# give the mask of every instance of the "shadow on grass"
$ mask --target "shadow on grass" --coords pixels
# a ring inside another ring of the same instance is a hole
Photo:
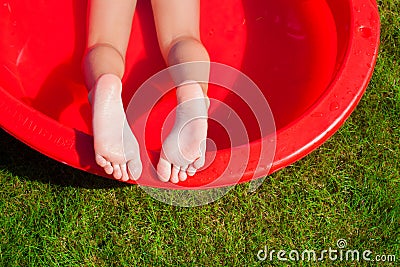
[[[13,176],[17,176],[21,179],[25,180],[36,181],[53,184],[66,187],[72,187],[92,189],[101,189],[125,187],[130,185],[120,182],[100,177],[78,170],[49,158],[31,148],[13,137],[0,128],[0,170],[10,172]]]

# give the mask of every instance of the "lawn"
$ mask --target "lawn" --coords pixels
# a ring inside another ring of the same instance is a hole
[[[269,176],[256,192],[249,192],[247,184],[237,186],[216,202],[204,206],[189,208],[171,206],[155,200],[137,186],[129,186],[81,172],[45,157],[0,130],[0,179],[2,186],[0,190],[0,266],[170,266],[174,265],[205,266],[250,266],[269,265],[284,266],[283,262],[258,261],[257,255],[260,249],[291,251],[337,249],[337,240],[344,239],[347,243],[346,249],[363,251],[370,250],[373,255],[396,255],[397,265],[400,260],[400,131],[399,123],[400,105],[400,5],[398,0],[379,0],[381,18],[381,47],[375,71],[370,84],[359,105],[339,131],[318,149],[298,162]],[[364,263],[325,260],[317,266],[342,266],[369,265]],[[385,263],[381,266],[394,266],[396,263]]]

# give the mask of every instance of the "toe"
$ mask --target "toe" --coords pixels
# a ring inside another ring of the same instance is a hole
[[[120,179],[124,182],[128,181],[130,179],[127,171],[127,167],[126,164],[121,164],[120,166],[122,174],[122,179]]]
[[[178,176],[180,181],[185,181],[187,178],[187,173],[186,173],[188,166],[183,166],[185,167],[181,167],[180,171]]]
[[[175,165],[174,165],[172,169],[170,181],[173,183],[177,183],[179,182],[179,178],[178,175],[180,171],[180,167]]]
[[[157,166],[157,174],[160,180],[164,182],[168,182],[170,178],[171,174],[171,165],[167,160],[162,157],[161,156]]]
[[[187,175],[186,171],[182,171],[182,169],[179,173],[179,180],[181,181],[185,181],[187,179]]]
[[[99,166],[104,168],[107,165],[108,161],[102,156],[98,154],[96,154],[95,157],[96,162]]]
[[[128,162],[127,171],[130,179],[133,180],[138,180],[142,172],[142,165],[140,161],[136,161],[132,160]]]
[[[193,165],[192,163],[188,168],[187,171],[187,175],[190,176],[194,176],[194,174],[195,174],[197,170]]]
[[[122,172],[119,164],[112,164],[114,170],[113,175],[115,179],[120,180],[122,177]]]
[[[112,174],[114,170],[110,162],[107,162],[107,163],[104,167],[105,172],[109,175],[110,175]]]

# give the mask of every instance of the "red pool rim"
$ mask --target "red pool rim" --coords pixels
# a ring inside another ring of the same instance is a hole
[[[248,166],[240,182],[245,182],[254,177],[263,177],[287,166],[302,158],[324,143],[329,137],[333,135],[346,120],[357,105],[366,89],[373,72],[378,52],[380,27],[378,9],[375,1],[369,0],[354,0],[349,2],[351,9],[348,47],[340,68],[329,86],[317,101],[300,117],[283,128],[279,129],[277,133],[277,146],[274,161],[270,170],[267,174],[264,168],[254,169]],[[13,96],[0,85],[0,126],[9,133],[36,150],[54,159],[79,169],[99,175],[104,176],[103,170],[96,165],[93,158],[92,137],[86,134],[61,124],[22,102]],[[250,147],[256,149],[260,141],[250,142]],[[358,12],[355,7],[363,6],[363,12]],[[82,148],[79,152],[73,148],[77,145]],[[221,155],[229,152],[222,150],[217,152]],[[309,126],[318,125],[317,129]],[[83,157],[85,164],[81,165]],[[197,186],[194,181],[191,186]],[[232,185],[226,182],[225,186]],[[168,184],[164,184],[167,189]]]

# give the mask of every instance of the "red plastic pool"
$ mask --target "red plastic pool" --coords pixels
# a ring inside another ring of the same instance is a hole
[[[268,102],[274,116],[276,128],[276,149],[271,168],[256,165],[261,154],[258,146],[270,136],[261,136],[257,129],[257,123],[243,104],[228,91],[211,85],[209,97],[221,100],[235,110],[242,120],[248,133],[249,143],[245,146],[250,152],[250,157],[241,177],[235,178],[235,172],[227,179],[208,187],[228,185],[264,176],[288,165],[305,156],[323,143],[341,126],[356,106],[366,88],[373,71],[378,50],[380,25],[376,2],[371,0],[220,0],[202,2],[202,39],[210,54],[211,60],[231,66],[248,75],[261,90]],[[89,172],[104,176],[103,171],[95,164],[92,144],[90,107],[88,103],[80,66],[84,48],[85,32],[86,1],[79,0],[59,1],[41,1],[16,0],[1,2],[0,11],[0,126],[14,136],[45,155],[72,166]],[[158,48],[149,1],[139,0],[133,27],[132,41],[127,55],[127,74],[125,79],[123,96],[126,106],[136,89],[152,75],[165,68]],[[181,184],[192,189],[200,185],[205,187],[218,176],[231,152],[242,147],[229,147],[219,127],[210,123],[209,136],[215,142],[217,149],[214,160],[210,166]],[[146,138],[147,152],[150,158],[156,158],[161,146],[157,118],[150,117],[149,124],[152,130]],[[173,97],[167,95],[157,104],[159,108],[173,107]],[[144,185],[170,187],[170,183],[160,184],[144,178]]]

